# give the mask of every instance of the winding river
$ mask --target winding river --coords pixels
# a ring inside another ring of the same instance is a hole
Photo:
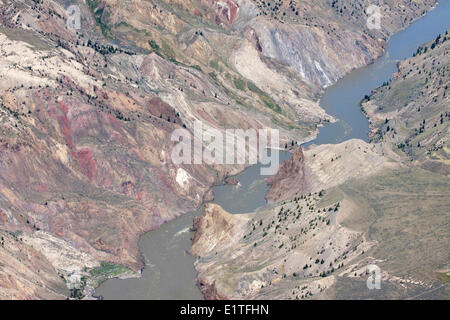
[[[419,46],[450,29],[450,0],[441,0],[439,5],[424,17],[416,21],[406,29],[392,36],[387,46],[386,53],[369,66],[355,70],[332,86],[327,88],[321,100],[321,107],[340,121],[321,128],[317,138],[304,145],[321,144],[334,144],[355,138],[368,141],[369,123],[360,110],[360,100],[373,89],[391,79],[393,73],[397,71],[397,62],[413,55]],[[142,236],[139,244],[146,264],[141,278],[131,279],[112,279],[105,282],[96,290],[96,294],[108,299],[202,299],[202,295],[196,285],[196,273],[194,267],[194,258],[186,252],[190,249],[193,233],[188,230],[192,225],[193,217],[202,213],[202,207],[198,211],[189,213],[165,224],[160,228]],[[237,176],[240,186],[225,185],[214,187],[215,202],[231,213],[239,213],[250,212],[266,204],[264,197],[267,187],[263,177],[259,175],[259,164],[247,169]],[[288,152],[281,152],[280,161],[290,158]]]

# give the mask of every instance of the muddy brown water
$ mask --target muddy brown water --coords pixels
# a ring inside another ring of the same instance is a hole
[[[413,55],[419,46],[433,39],[450,28],[450,0],[441,0],[437,8],[402,31],[394,35],[388,43],[386,53],[369,66],[353,71],[334,85],[327,88],[321,101],[321,106],[330,114],[336,117],[339,121],[321,128],[318,137],[305,145],[339,143],[355,137],[367,141],[369,128],[367,120],[360,110],[360,101],[367,94],[390,79],[396,70],[397,62]],[[186,252],[190,249],[193,233],[188,230],[192,226],[193,216],[201,214],[201,208],[196,212],[191,212],[165,224],[159,229],[149,232],[141,237],[139,245],[146,264],[141,278],[131,279],[113,279],[105,281],[96,291],[96,295],[101,295],[105,299],[202,299],[202,295],[196,285],[196,273],[194,267],[194,258]],[[215,202],[231,213],[244,213],[252,211],[266,203],[264,198],[267,188],[263,177],[259,176],[259,165],[247,169],[237,176],[240,185],[236,186],[226,185],[214,187]],[[290,155],[282,151],[280,159],[288,159]]]

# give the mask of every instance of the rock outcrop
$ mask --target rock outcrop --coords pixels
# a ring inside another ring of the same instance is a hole
[[[300,147],[293,153],[292,157],[281,164],[276,175],[269,177],[266,182],[269,187],[269,189],[265,197],[270,202],[279,202],[280,200],[291,199],[297,194],[301,194],[308,193],[310,189],[308,185],[308,178],[307,169],[305,162],[304,154],[302,148]]]
[[[398,151],[401,156],[428,170],[449,176],[450,172],[449,160],[450,140],[450,103],[449,90],[450,80],[447,69],[450,64],[450,59],[448,54],[450,47],[450,36],[448,31],[431,42],[421,46],[413,57],[399,63],[399,69],[393,80],[374,90],[370,97],[364,101],[363,107],[371,123],[371,136],[374,141],[385,143],[392,149]]]
[[[202,216],[195,219],[196,235],[193,242],[192,252],[199,257],[195,265],[198,275],[198,284],[206,299],[303,299],[318,295],[335,283],[335,278],[344,266],[363,254],[375,243],[366,241],[361,232],[355,232],[341,226],[340,222],[345,215],[352,214],[358,209],[354,204],[348,201],[334,203],[321,200],[322,194],[315,193],[310,196],[302,196],[278,205],[245,215],[232,215],[215,205],[206,207]]]
[[[215,225],[210,223],[207,212],[196,222],[202,233],[215,240],[214,245],[222,250],[217,256],[210,250],[200,251],[196,267],[199,273],[198,278],[212,294],[205,296],[212,299],[219,297],[235,299],[308,299],[312,298],[357,299],[448,299],[447,286],[449,259],[446,244],[450,236],[446,222],[450,216],[447,209],[450,204],[448,168],[449,133],[448,60],[448,32],[418,49],[414,57],[399,63],[399,71],[392,81],[375,90],[362,105],[371,122],[372,143],[353,139],[336,145],[322,145],[296,150],[292,158],[281,165],[277,174],[268,180],[270,188],[266,196],[272,204],[253,213],[228,217],[227,222],[244,236],[222,239]],[[367,290],[366,283],[370,265],[379,265],[383,290]],[[202,247],[201,239],[197,239],[196,246]]]
[[[328,145],[312,146],[306,149],[297,149],[290,159],[281,164],[277,174],[267,179],[269,189],[266,195],[266,199],[270,202],[274,203],[294,198],[295,196],[319,191],[340,185],[353,178],[362,178],[377,174],[385,170],[389,170],[402,166],[397,161],[400,157],[388,149],[387,151],[382,145],[372,145],[361,140],[353,139],[336,145]]]

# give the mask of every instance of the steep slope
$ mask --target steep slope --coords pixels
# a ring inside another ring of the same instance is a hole
[[[335,282],[334,275],[350,261],[363,254],[374,244],[365,240],[362,234],[342,227],[337,221],[337,217],[341,210],[352,210],[355,206],[348,202],[342,203],[326,203],[321,200],[322,194],[315,193],[308,196],[297,197],[292,200],[258,212],[245,215],[232,215],[213,205],[208,205],[202,217],[196,220],[194,226],[197,230],[193,243],[192,252],[201,257],[195,265],[199,273],[198,284],[206,298],[213,299],[221,298],[232,299],[301,299],[316,296]]]
[[[426,13],[436,2],[432,0],[419,2],[403,1],[386,1],[379,6],[382,17],[381,30],[370,30],[366,27],[367,15],[365,11],[372,3],[368,1],[286,1],[232,0],[146,1],[124,2],[115,0],[95,1],[88,0],[88,4],[106,35],[157,53],[173,61],[199,66],[204,72],[209,74],[247,108],[257,108],[265,112],[275,111],[277,118],[282,113],[290,119],[299,119],[304,122],[330,121],[317,104],[317,96],[323,88],[333,83],[351,70],[369,63],[382,54],[387,38],[394,32],[406,26],[412,21]]]
[[[449,42],[447,33],[418,49],[415,56],[399,63],[399,70],[392,81],[377,89],[361,103],[371,122],[372,142],[368,143],[358,140],[351,140],[335,145],[322,145],[296,150],[292,158],[281,165],[279,172],[268,180],[270,188],[265,198],[275,203],[250,214],[231,216],[219,208],[206,207],[203,217],[196,220],[197,233],[191,250],[198,256],[196,268],[199,272],[198,281],[207,298],[259,299],[264,298],[303,299],[317,298],[342,299],[449,299],[448,277],[450,261],[448,251],[450,236],[448,227],[450,199],[448,192],[450,185],[448,174],[448,121],[449,105],[448,94]],[[381,290],[368,290],[366,282],[370,275],[368,269],[369,264],[380,267]],[[226,229],[216,226],[226,220]],[[233,230],[224,235],[218,230]],[[213,212],[221,217],[212,220]]]
[[[80,10],[81,29],[68,28],[69,14],[66,1],[40,0],[0,1],[0,228],[6,236],[12,234],[30,242],[19,245],[31,253],[26,256],[10,247],[1,247],[1,255],[12,263],[0,271],[15,278],[1,277],[2,298],[62,298],[67,294],[60,282],[70,283],[74,268],[87,278],[115,277],[122,272],[137,271],[143,266],[137,244],[139,235],[197,207],[209,194],[210,186],[241,170],[244,166],[174,165],[170,156],[174,144],[169,140],[174,129],[185,128],[191,130],[195,119],[222,131],[228,128],[279,128],[282,142],[312,139],[319,123],[333,120],[319,108],[317,100],[321,90],[353,68],[366,64],[380,54],[388,36],[431,8],[436,1],[412,2],[386,2],[381,9],[390,22],[382,24],[382,31],[370,31],[365,27],[366,16],[362,13],[369,1],[360,1],[357,9],[351,1],[340,2],[321,1],[317,6],[308,1],[300,2],[282,19],[266,11],[258,1],[74,1]],[[33,261],[46,258],[46,266],[40,277],[32,267]],[[73,297],[80,297],[80,292],[70,292]]]
[[[170,139],[173,129],[185,127],[190,130],[195,119],[222,130],[229,127],[250,128],[262,128],[271,122],[269,117],[251,114],[244,110],[209,77],[196,69],[168,61],[154,53],[141,54],[104,42],[98,42],[77,31],[65,28],[65,10],[55,2],[11,2],[1,10],[5,27],[0,28],[1,74],[0,79],[1,131],[0,198],[1,228],[24,236],[38,232],[64,239],[69,248],[62,247],[60,251],[80,249],[99,265],[99,261],[107,261],[128,266],[137,271],[142,265],[137,243],[140,234],[197,207],[208,193],[210,186],[220,181],[228,174],[236,173],[243,166],[174,166],[170,157],[173,144]],[[301,129],[284,134],[284,139],[300,138],[304,133]],[[70,265],[58,266],[58,271],[69,282]],[[49,258],[54,266],[58,265],[57,257],[53,256]],[[91,268],[93,264],[86,264],[83,268]]]

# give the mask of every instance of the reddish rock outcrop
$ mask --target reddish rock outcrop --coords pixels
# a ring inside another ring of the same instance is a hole
[[[247,40],[251,42],[259,52],[262,52],[262,48],[257,34],[255,30],[251,27],[250,26],[246,26],[244,30],[244,34]]]
[[[158,97],[154,97],[149,101],[148,108],[151,113],[156,117],[158,117],[165,120],[169,122],[172,122],[181,125],[183,124],[180,118],[180,116],[174,108],[165,102],[160,98]]]

